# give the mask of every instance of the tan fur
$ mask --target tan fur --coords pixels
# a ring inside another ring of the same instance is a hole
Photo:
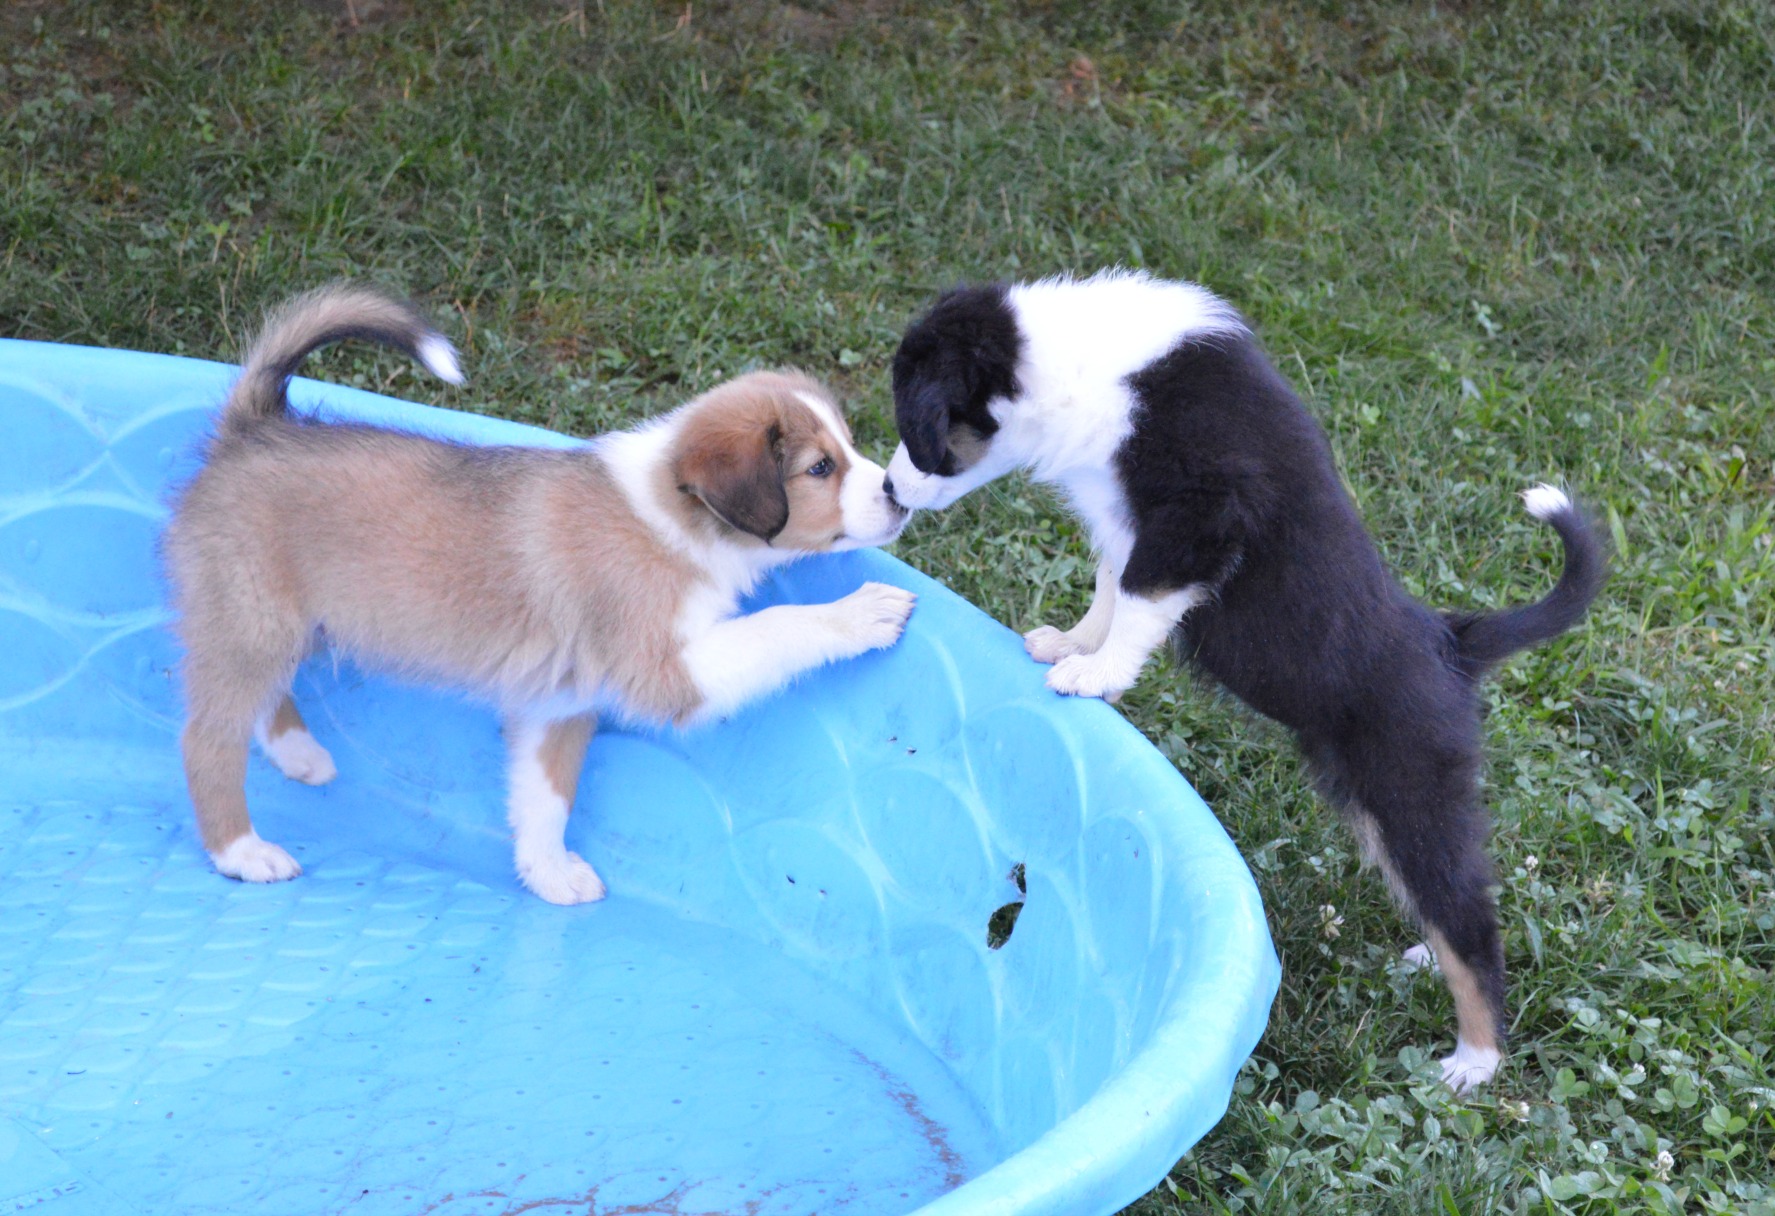
[[[274,740],[291,731],[306,731],[306,725],[292,699],[286,694],[279,702],[265,733],[267,741]]]
[[[789,523],[774,543],[790,549],[819,549],[831,544],[844,533],[839,491],[850,466],[847,454],[808,408],[797,402],[801,409],[787,411],[782,463],[785,489],[790,505]],[[813,477],[808,471],[824,459],[832,462],[834,471],[822,477]]]
[[[982,435],[967,424],[953,427],[948,436],[949,449],[953,456],[957,470],[968,470],[981,459],[990,445],[990,437]]]
[[[1501,1045],[1493,1012],[1483,994],[1476,976],[1449,945],[1443,935],[1432,929],[1425,934],[1455,1003],[1459,1038],[1469,1047],[1487,1050],[1499,1050]]]
[[[1426,936],[1456,1008],[1458,1031],[1462,1039],[1473,1048],[1499,1049],[1498,1031],[1493,1014],[1473,973],[1435,930],[1427,929]],[[1365,863],[1375,865],[1380,871],[1389,891],[1405,913],[1415,919],[1416,911],[1408,889],[1393,870],[1386,851],[1380,844],[1378,824],[1362,807],[1351,804],[1343,808],[1344,817],[1358,841]]]
[[[223,409],[222,422],[225,429],[285,413],[285,382],[312,349],[352,336],[382,342],[417,356],[420,341],[431,331],[411,305],[373,287],[336,282],[294,298],[270,314],[261,329],[261,337],[251,345],[241,373]]]
[[[587,747],[595,726],[595,718],[589,714],[550,723],[538,752],[538,758],[551,787],[565,801],[571,805],[574,800]]]
[[[1379,869],[1390,893],[1396,902],[1407,915],[1416,918],[1416,908],[1409,889],[1394,870],[1389,857],[1381,842],[1377,823],[1367,811],[1353,803],[1342,806],[1343,817],[1357,840],[1364,865],[1374,865]]]
[[[603,459],[592,449],[467,448],[374,428],[330,426],[257,410],[220,431],[202,471],[178,503],[164,546],[183,641],[188,715],[182,750],[205,847],[214,853],[252,829],[242,791],[247,740],[268,708],[273,736],[302,725],[286,689],[320,628],[333,648],[376,667],[481,691],[509,710],[613,692],[632,713],[655,721],[684,720],[701,704],[701,694],[680,656],[677,608],[707,575],[691,558],[639,518]],[[699,399],[683,425],[678,473],[706,477],[721,464],[720,445],[742,452],[741,493],[759,493],[774,478],[788,506],[776,547],[827,549],[838,536],[841,469],[825,479],[803,474],[823,456],[845,455],[796,391],[826,392],[806,377],[764,373],[732,382]],[[569,800],[592,723],[583,717],[553,730],[548,773]],[[711,535],[728,529],[689,482],[654,486],[659,505],[692,530]]]
[[[182,752],[191,797],[196,810],[201,839],[206,850],[213,854],[252,830],[244,792],[247,753],[246,736],[235,737],[226,729],[201,724],[194,718],[182,734]]]
[[[674,608],[698,572],[636,519],[595,453],[508,449],[458,449],[410,436],[270,422],[249,450],[218,451],[183,503],[166,539],[191,670],[219,677],[191,688],[193,717],[205,718],[209,693],[237,700],[245,667],[253,668],[255,710],[280,693],[318,625],[336,648],[405,674],[469,685],[507,701],[537,701],[560,691],[590,692],[611,679],[649,716],[670,717],[691,708],[695,689],[670,664]]]
[[[709,517],[758,541],[794,551],[826,548],[843,533],[839,490],[850,467],[848,455],[812,408],[797,397],[800,392],[830,403],[830,396],[818,382],[798,373],[758,372],[714,389],[690,405],[670,463],[670,481],[683,496],[678,512],[689,527],[705,526]],[[807,473],[824,458],[835,465],[831,474],[816,478]],[[849,438],[836,406],[830,412]]]

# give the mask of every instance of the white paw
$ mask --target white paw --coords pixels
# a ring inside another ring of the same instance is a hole
[[[1112,701],[1117,700],[1133,683],[1139,672],[1122,672],[1099,653],[1091,655],[1071,655],[1056,662],[1046,677],[1046,685],[1058,694],[1087,697],[1099,697]]]
[[[1070,656],[1087,652],[1084,647],[1070,632],[1044,625],[1023,634],[1026,651],[1032,659],[1038,662],[1051,664]]]
[[[1456,1051],[1441,1061],[1443,1082],[1457,1093],[1463,1094],[1490,1081],[1498,1069],[1501,1059],[1499,1051],[1493,1048],[1474,1047],[1457,1038]]]
[[[1411,971],[1428,970],[1434,972],[1439,970],[1435,955],[1427,943],[1420,943],[1402,952],[1401,961],[1406,969]]]
[[[262,750],[286,777],[310,785],[323,785],[337,776],[336,766],[329,752],[316,741],[307,730],[298,729],[284,732],[276,736],[260,739]]]
[[[859,652],[891,646],[899,639],[916,600],[914,593],[892,585],[870,582],[837,602],[846,631],[859,645]]]
[[[210,854],[216,869],[225,876],[247,882],[264,883],[283,881],[299,876],[302,872],[300,864],[282,848],[261,838],[250,830],[220,850]]]
[[[606,887],[592,866],[575,853],[564,850],[558,854],[547,858],[530,861],[520,859],[517,864],[518,874],[525,887],[546,901],[560,905],[573,905],[599,901],[606,896]]]

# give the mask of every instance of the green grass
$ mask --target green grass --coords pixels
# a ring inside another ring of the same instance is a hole
[[[1241,305],[1329,430],[1349,487],[1407,587],[1441,606],[1500,605],[1540,594],[1556,568],[1551,535],[1522,516],[1513,493],[1536,479],[1565,479],[1602,515],[1617,545],[1616,576],[1583,629],[1505,665],[1489,687],[1490,786],[1514,999],[1514,1052],[1496,1085],[1462,1102],[1430,1082],[1452,1018],[1440,983],[1397,968],[1407,931],[1306,784],[1283,733],[1170,672],[1152,672],[1122,708],[1212,802],[1254,867],[1286,969],[1285,991],[1226,1118],[1134,1212],[1775,1212],[1775,592],[1775,110],[1775,18],[1760,0],[1250,5],[1233,3],[695,6],[359,2],[356,29],[326,5],[13,2],[0,11],[0,334],[226,357],[262,305],[338,274],[368,274],[427,300],[466,348],[471,385],[448,393],[393,360],[355,350],[327,355],[320,373],[408,396],[589,432],[653,411],[748,366],[795,362],[840,385],[876,455],[890,445],[885,367],[900,327],[932,292],[959,279],[1130,264],[1204,281]],[[898,551],[1018,629],[1082,613],[1090,579],[1077,528],[1040,492],[1010,481],[915,526]]]

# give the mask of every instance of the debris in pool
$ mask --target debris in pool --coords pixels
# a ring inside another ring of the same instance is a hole
[[[1010,938],[1017,920],[1022,910],[1024,901],[1019,900],[1006,903],[994,911],[989,919],[987,931],[987,945],[994,950],[1001,948]],[[1007,876],[1016,886],[1020,894],[1027,896],[1025,863],[1019,862],[1014,864]]]
[[[1025,904],[1021,899],[1001,906],[992,913],[987,926],[987,943],[990,949],[999,949],[1010,939],[1016,922]]]
[[[915,1092],[891,1074],[880,1064],[853,1048],[851,1054],[872,1071],[882,1083],[889,1097],[912,1119],[944,1170],[946,1187],[953,1190],[967,1180],[962,1157],[949,1142],[948,1131],[924,1110]]]

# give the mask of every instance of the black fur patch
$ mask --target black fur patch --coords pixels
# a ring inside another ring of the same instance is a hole
[[[1173,638],[1179,656],[1258,710],[1293,730],[1322,790],[1374,848],[1400,901],[1473,971],[1500,1035],[1504,1024],[1504,965],[1485,847],[1490,821],[1479,799],[1481,701],[1476,683],[1491,662],[1575,624],[1601,585],[1606,565],[1595,532],[1575,509],[1550,520],[1566,544],[1567,567],[1558,588],[1539,604],[1494,614],[1437,615],[1409,598],[1392,578],[1339,480],[1325,434],[1252,338],[1218,333],[1187,341],[1126,378],[1136,402],[1131,432],[1113,458],[1134,536],[1121,587],[1146,599],[1197,586],[1210,596],[1184,618]],[[955,474],[951,438],[961,426],[994,432],[988,402],[1018,395],[1015,371],[1022,341],[1002,285],[952,291],[909,329],[894,359],[896,422],[914,464],[925,473]]]
[[[1020,391],[1015,372],[1024,343],[1002,284],[953,289],[908,328],[894,356],[892,372],[897,428],[914,466],[924,473],[951,477],[960,471],[949,437],[959,427],[970,427],[978,438],[990,437],[999,428],[988,407],[993,400],[1013,397]]]
[[[1324,794],[1352,818],[1370,821],[1402,900],[1425,925],[1438,931],[1474,972],[1502,1031],[1505,972],[1484,847],[1490,824],[1478,797],[1481,705],[1475,681],[1500,653],[1467,654],[1450,622],[1410,599],[1392,578],[1337,477],[1324,433],[1251,338],[1215,337],[1185,343],[1128,378],[1137,402],[1132,433],[1114,457],[1136,533],[1122,587],[1145,598],[1202,584],[1213,597],[1185,617],[1174,638],[1178,655],[1254,708],[1293,730]],[[1558,593],[1560,628],[1575,622],[1600,584],[1601,563],[1594,540],[1580,522],[1559,528],[1572,556]],[[1518,630],[1512,650],[1559,631]]]

